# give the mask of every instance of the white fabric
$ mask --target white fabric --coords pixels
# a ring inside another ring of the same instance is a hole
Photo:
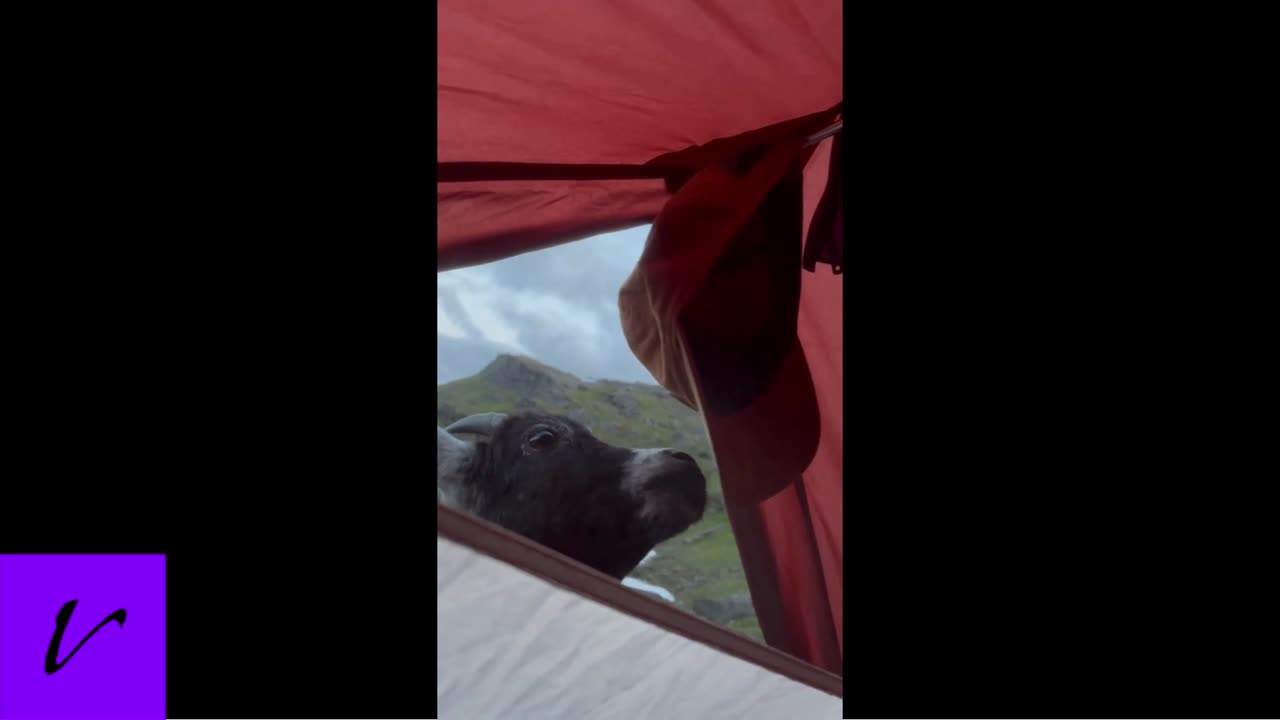
[[[438,537],[437,706],[439,720],[559,720],[589,718],[593,720],[775,718],[814,720],[843,717],[841,699],[603,605],[457,543]]]

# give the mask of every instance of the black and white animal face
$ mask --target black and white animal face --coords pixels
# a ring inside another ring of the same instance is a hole
[[[673,449],[633,449],[610,446],[593,436],[586,427],[568,418],[535,414],[506,415],[488,414],[466,418],[438,432],[438,491],[441,501],[505,527],[615,577],[623,578],[655,545],[683,531],[700,518],[706,505],[706,480],[693,458]],[[478,438],[473,444],[462,441],[459,436],[470,434]]]

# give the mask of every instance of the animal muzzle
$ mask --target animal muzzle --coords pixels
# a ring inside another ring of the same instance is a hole
[[[644,520],[659,525],[666,534],[677,534],[701,518],[707,503],[706,478],[692,457],[678,450],[663,448],[636,450],[628,469],[626,482],[643,501],[641,515]]]

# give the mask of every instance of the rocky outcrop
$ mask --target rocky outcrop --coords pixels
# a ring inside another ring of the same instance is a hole
[[[611,393],[605,396],[605,401],[619,412],[623,416],[629,418],[635,418],[639,413],[639,405],[637,401],[629,395],[618,393]]]
[[[529,358],[511,355],[500,355],[477,375],[494,387],[511,392],[523,398],[535,397],[555,405],[564,404],[568,401],[567,390],[581,384],[579,379],[569,374],[541,364]]]

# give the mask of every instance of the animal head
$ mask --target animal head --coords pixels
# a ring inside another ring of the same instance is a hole
[[[465,418],[437,432],[437,481],[439,501],[514,531],[616,578],[626,577],[655,545],[685,530],[702,516],[706,503],[706,479],[691,456],[669,448],[636,449],[616,447],[597,439],[585,426],[566,417],[528,413],[515,415],[488,413]]]

